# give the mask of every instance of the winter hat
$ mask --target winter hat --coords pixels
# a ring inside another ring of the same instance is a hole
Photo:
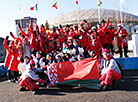
[[[102,50],[102,53],[106,52],[109,53],[109,50],[105,48],[105,49]]]

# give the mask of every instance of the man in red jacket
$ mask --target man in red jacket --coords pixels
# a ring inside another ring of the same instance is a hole
[[[127,55],[128,49],[127,38],[126,38],[128,35],[127,31],[124,29],[120,23],[118,23],[118,28],[116,32],[115,33],[116,37],[117,35],[117,45],[119,48],[120,58],[122,58],[122,50],[124,47],[124,56],[127,57],[129,56]]]
[[[108,35],[109,37],[107,26],[108,28],[109,22],[109,17],[106,24],[105,27],[103,23],[102,26],[103,25],[102,27],[99,23],[98,27],[97,32],[100,37],[100,40],[102,44],[103,48],[107,48],[108,50],[108,43],[109,45],[108,39]],[[102,22],[104,23],[106,22]]]

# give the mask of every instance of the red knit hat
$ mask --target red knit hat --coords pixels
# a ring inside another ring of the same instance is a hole
[[[106,52],[109,53],[109,50],[105,48],[105,49],[102,50],[102,53]]]

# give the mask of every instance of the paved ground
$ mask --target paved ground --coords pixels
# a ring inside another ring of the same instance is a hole
[[[120,81],[116,81],[114,88],[112,91],[106,91],[106,92],[83,88],[75,88],[67,86],[55,87],[47,89],[43,87],[38,91],[37,91],[36,95],[33,95],[32,92],[29,91],[25,92],[20,92],[19,89],[19,85],[15,83],[12,83],[8,82],[6,77],[0,77],[0,102],[138,102],[138,70],[135,70],[131,71],[126,71],[124,72],[124,76]]]

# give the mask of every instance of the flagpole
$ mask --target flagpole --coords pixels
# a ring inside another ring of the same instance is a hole
[[[38,10],[37,11],[37,19],[38,17],[37,21],[37,25],[39,25],[39,10]],[[39,4],[39,2],[37,2],[37,7]],[[38,9],[38,6],[37,8]],[[39,7],[39,9],[40,9],[40,8]]]
[[[20,20],[20,24],[22,28],[21,19],[21,4],[20,3],[19,8]]]
[[[120,14],[121,24],[123,24],[123,20],[122,13],[122,9],[121,0],[120,1]]]
[[[60,19],[59,12],[59,0],[57,0],[57,8],[58,20],[57,25],[58,23],[57,27],[60,23]]]
[[[99,24],[101,20],[100,19],[100,8],[98,4],[98,0],[97,0],[98,12]]]
[[[78,26],[80,21],[79,14],[79,3],[77,6],[77,20]]]

